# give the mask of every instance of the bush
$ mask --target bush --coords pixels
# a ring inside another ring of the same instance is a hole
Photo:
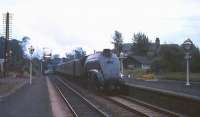
[[[151,73],[151,74],[142,75],[141,79],[147,80],[151,80],[156,78],[156,76],[155,75]]]
[[[145,80],[150,79],[155,79],[156,78],[154,74],[150,71],[149,70],[137,69],[132,70],[128,69],[125,69],[124,71],[124,75],[130,75],[135,78],[140,79],[147,79]]]

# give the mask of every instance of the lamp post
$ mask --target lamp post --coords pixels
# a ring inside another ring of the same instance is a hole
[[[33,46],[31,45],[29,49],[29,52],[31,56],[30,57],[30,86],[32,83],[32,57],[34,50]]]
[[[182,45],[185,51],[185,57],[187,66],[186,71],[187,72],[186,75],[186,86],[189,86],[190,85],[189,76],[190,71],[189,70],[189,59],[191,59],[190,52],[190,51],[192,48],[193,43],[192,42],[188,37],[187,41],[186,39]]]
[[[45,72],[48,66],[48,63],[52,56],[52,50],[46,47],[44,48],[43,49],[43,60],[44,58],[43,71]]]
[[[43,63],[44,59],[41,59],[41,72],[43,75]]]
[[[4,72],[3,66],[4,62],[4,59],[0,59],[0,72],[1,72],[0,76],[2,77],[2,73]]]
[[[121,70],[122,76],[124,74],[123,63],[123,59],[127,58],[127,55],[125,53],[121,52],[120,55],[119,59],[120,59]]]

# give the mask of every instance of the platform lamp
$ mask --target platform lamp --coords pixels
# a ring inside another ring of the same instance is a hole
[[[127,54],[122,52],[120,54],[119,60],[120,59],[121,70],[122,76],[124,73],[123,64],[123,60],[127,58]]]
[[[186,86],[189,86],[190,85],[189,76],[190,71],[189,70],[189,59],[191,59],[190,51],[191,51],[193,44],[193,43],[188,37],[187,41],[186,39],[182,45],[185,51],[185,57],[187,66],[186,70],[187,68],[186,79]]]
[[[45,71],[48,66],[48,63],[52,56],[52,50],[50,48],[46,47],[44,48],[43,49],[43,57],[45,65],[44,63],[43,67],[43,71]]]
[[[34,52],[35,49],[34,49],[32,45],[31,45],[29,49],[29,52],[31,56],[30,57],[30,86],[32,83],[32,56]]]

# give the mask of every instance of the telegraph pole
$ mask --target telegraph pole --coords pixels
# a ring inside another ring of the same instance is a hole
[[[4,60],[3,69],[4,67],[3,74],[4,78],[5,78],[7,74],[7,70],[8,56],[8,42],[10,37],[10,33],[11,27],[10,28],[11,19],[11,15],[8,11],[5,15],[4,13],[4,17],[3,22],[5,30],[4,28],[5,33],[4,31],[5,36],[4,39],[5,39],[4,48]]]

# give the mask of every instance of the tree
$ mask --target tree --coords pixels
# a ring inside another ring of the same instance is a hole
[[[23,66],[24,68],[26,61],[26,57],[25,59],[24,54],[23,47],[21,45],[21,41],[15,40],[17,39],[11,39],[13,40],[9,40],[8,43],[8,51],[7,56],[8,54],[7,59],[8,61],[7,66],[7,70],[12,71],[20,72],[23,71]],[[4,49],[5,39],[2,37],[0,37],[0,58],[3,58],[4,54]]]
[[[113,41],[115,42],[111,42],[114,44],[114,50],[116,53],[118,57],[122,51],[122,46],[123,42],[122,35],[120,32],[116,31],[115,32],[113,37]]]
[[[159,56],[158,56],[153,60],[152,67],[153,71],[158,72],[158,71],[167,72],[184,72],[186,68],[186,60],[184,59],[185,55],[185,51],[184,51],[183,47],[180,46],[175,44],[163,44],[165,45],[161,45],[161,50],[160,48]],[[190,68],[191,72],[200,72],[200,61],[199,63],[200,57],[200,53],[199,48],[198,48],[194,46],[193,47],[191,51],[191,54],[192,58],[190,60]]]
[[[78,59],[79,59],[85,56],[86,55],[86,51],[85,51],[80,47],[79,47],[75,49],[70,53],[66,53],[66,56],[67,60]]]
[[[56,65],[60,63],[61,59],[59,54],[55,54],[55,56],[54,54],[51,60],[51,64],[55,66]]]
[[[60,55],[58,54],[54,54],[53,57],[53,59],[60,58]]]
[[[86,51],[84,51],[80,46],[78,49],[77,47],[74,51],[74,54],[76,59],[80,59],[80,58],[85,56],[86,55]]]
[[[199,48],[198,48],[195,46],[193,46],[191,53],[191,57],[192,57],[190,61],[191,61],[191,71],[194,72],[200,72],[200,61],[199,63],[200,57],[200,53]]]
[[[75,55],[72,53],[66,53],[65,55],[67,60],[71,60],[75,58]]]
[[[138,33],[135,34],[135,32],[132,39],[133,41],[133,48],[135,49],[133,49],[136,53],[138,55],[143,55],[141,56],[147,55],[147,51],[148,53],[150,43],[148,37],[143,33],[140,32]]]
[[[178,45],[174,44],[164,44],[166,45],[162,45],[159,53],[159,57],[155,58],[152,65],[153,70],[157,72],[157,71],[174,72],[183,72],[184,68],[184,52],[182,48]]]
[[[155,42],[156,46],[155,52],[155,56],[158,56],[159,52],[160,48],[159,50],[160,46],[160,39],[157,37]]]
[[[30,38],[26,36],[25,35],[22,39],[22,42],[21,40],[20,44],[24,52],[24,56],[26,57],[27,55],[26,54],[28,53],[28,49],[27,45],[29,45]]]

